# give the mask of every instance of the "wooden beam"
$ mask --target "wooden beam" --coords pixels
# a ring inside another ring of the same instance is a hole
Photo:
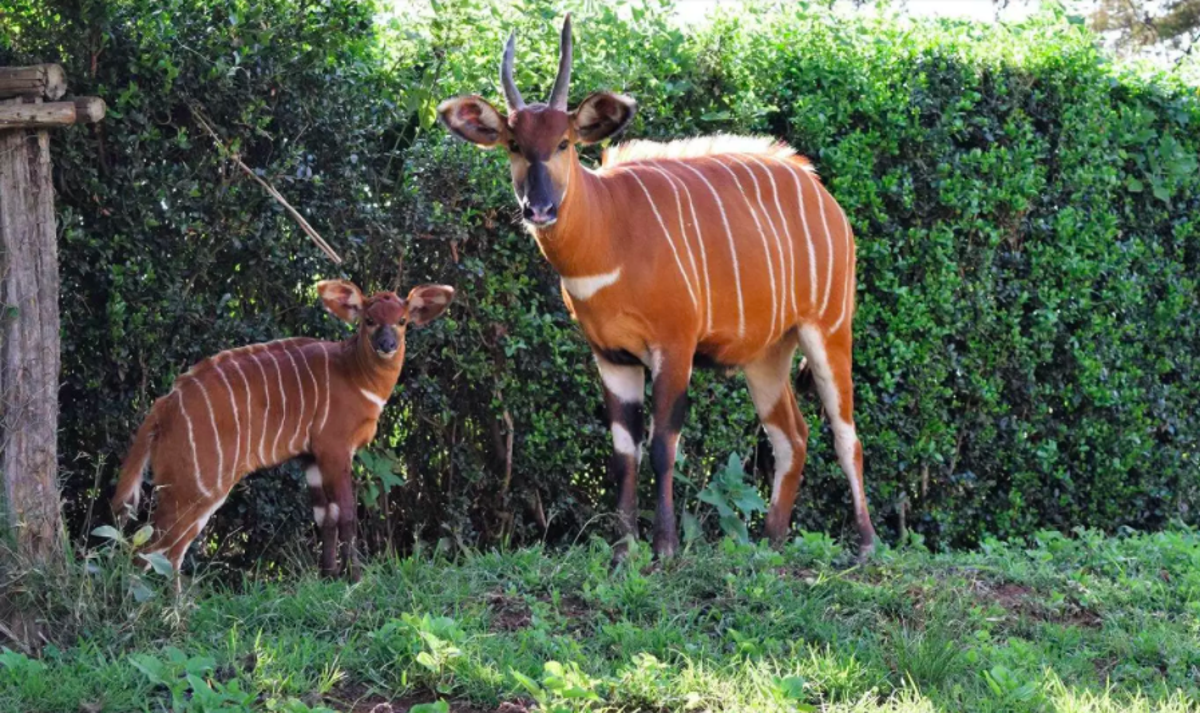
[[[96,123],[102,120],[106,113],[106,105],[103,99],[96,97],[76,97],[73,100],[76,107],[76,123]]]
[[[66,93],[66,78],[62,66],[55,64],[44,64],[25,67],[0,67],[0,98],[8,98],[19,96],[43,97],[52,100],[58,99]]]
[[[52,103],[14,104],[8,103],[0,104],[0,129],[39,128],[49,128],[73,125],[76,120],[76,104],[72,102],[54,102]]]

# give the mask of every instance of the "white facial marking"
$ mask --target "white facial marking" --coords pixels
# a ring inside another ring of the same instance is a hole
[[[778,499],[781,486],[785,475],[792,469],[794,450],[791,440],[783,430],[773,424],[764,424],[775,458],[775,471],[771,499],[772,506]]]
[[[597,357],[597,362],[603,383],[607,389],[623,403],[640,403],[644,402],[645,380],[645,374],[643,368],[639,366],[618,366]]]
[[[611,427],[613,440],[614,450],[622,455],[633,456],[637,455],[637,447],[630,432],[622,425],[618,423],[613,423]]]
[[[699,304],[692,284],[680,258],[678,249],[652,196],[643,182],[636,172],[632,171],[628,173],[639,186],[650,204],[657,220],[670,247],[679,272],[688,290],[693,306],[698,309]]]
[[[775,275],[775,269],[772,263],[768,241],[761,222],[737,176],[730,167],[723,162],[720,157],[714,157],[713,163],[726,171],[734,182],[746,205],[747,210],[753,219],[761,239],[764,252],[764,258],[768,272],[771,295],[771,319],[768,331],[767,343],[774,342],[776,333],[778,313],[778,292]]]
[[[610,272],[590,276],[572,277],[561,277],[563,286],[572,297],[578,300],[585,301],[589,299],[602,289],[616,283],[620,277],[622,268],[618,267]]]
[[[740,270],[737,257],[737,253],[730,225],[723,204],[718,193],[711,183],[699,170],[687,163],[681,162],[679,165],[691,171],[707,186],[716,202],[721,215],[728,241],[735,282],[735,290],[737,294],[738,316],[738,337],[745,337],[745,318],[744,303],[740,279]]]

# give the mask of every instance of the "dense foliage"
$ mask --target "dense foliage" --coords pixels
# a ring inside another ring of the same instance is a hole
[[[198,126],[193,108],[209,116],[227,147],[268,177],[347,258],[344,273],[369,288],[392,285],[403,254],[403,284],[440,280],[460,289],[447,318],[411,336],[408,363],[372,453],[359,464],[368,543],[404,547],[416,538],[480,544],[573,537],[612,508],[599,389],[586,347],[564,311],[554,276],[517,223],[504,158],[451,141],[433,122],[433,108],[443,97],[472,92],[497,97],[495,71],[504,35],[519,30],[517,81],[528,97],[545,94],[553,74],[558,3],[468,0],[381,19],[369,5],[341,0],[128,0],[84,3],[20,0],[0,20],[0,63],[61,60],[75,92],[105,96],[110,116],[100,125],[55,135],[64,315],[62,464],[69,519],[81,531],[147,407],[187,365],[221,348],[292,334],[344,335],[314,304],[313,280],[342,273],[318,253],[272,199],[228,162]],[[577,3],[573,101],[600,87],[622,90],[641,102],[630,136],[664,138],[723,131],[771,133],[810,155],[857,230],[860,262],[855,371],[870,502],[886,537],[913,531],[942,546],[1023,533],[1045,526],[1155,527],[1175,517],[1194,521],[1200,482],[1200,324],[1195,320],[1200,274],[1200,109],[1195,90],[1166,75],[1149,76],[1106,64],[1087,32],[1054,15],[1013,27],[843,17],[803,6],[728,16],[697,29],[678,29],[665,6]],[[223,557],[255,556],[309,531],[299,474],[283,469],[247,480],[218,516],[208,545]],[[763,451],[743,381],[708,375],[697,379],[684,441],[687,508],[729,455]],[[849,522],[849,495],[811,393],[801,402],[815,433],[796,519],[802,527],[840,533]]]

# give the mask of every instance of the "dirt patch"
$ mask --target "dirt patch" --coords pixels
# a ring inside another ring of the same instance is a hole
[[[1033,620],[1083,628],[1100,628],[1103,619],[1098,614],[1072,602],[1056,610],[1046,606],[1031,588],[1012,582],[992,583],[981,580],[977,580],[972,583],[972,590],[977,598],[996,605],[1013,614],[1026,616]]]
[[[491,628],[492,632],[511,632],[526,628],[532,624],[532,613],[530,608],[523,598],[508,595],[501,591],[496,590],[485,595],[485,599],[492,614]]]
[[[407,713],[415,706],[436,701],[438,697],[428,694],[415,695],[392,698],[376,693],[364,685],[350,684],[339,687],[323,698],[322,704],[342,713]],[[483,707],[464,701],[449,701],[449,713],[527,713],[527,708],[521,703],[505,702],[496,708]]]

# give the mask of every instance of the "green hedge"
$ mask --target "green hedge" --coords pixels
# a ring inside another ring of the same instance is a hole
[[[517,223],[504,158],[453,142],[432,123],[437,101],[467,91],[497,97],[495,72],[503,36],[519,30],[517,81],[528,97],[544,93],[553,75],[557,2],[441,2],[424,15],[376,22],[371,6],[342,0],[127,0],[46,7],[35,0],[20,0],[0,23],[0,63],[61,60],[76,92],[105,96],[111,111],[103,124],[55,135],[64,321],[61,458],[68,512],[76,530],[85,527],[96,491],[106,491],[139,418],[179,371],[215,350],[287,334],[344,335],[315,305],[311,283],[341,273],[372,287],[390,285],[403,253],[404,284],[441,280],[460,288],[449,318],[412,335],[408,363],[362,481],[368,543],[409,547],[415,538],[472,544],[572,538],[613,508],[599,390],[587,349],[564,311],[554,276]],[[1194,522],[1200,479],[1200,328],[1196,319],[1200,254],[1200,102],[1177,78],[1107,65],[1091,36],[1062,17],[1045,15],[1017,27],[852,18],[796,6],[769,14],[743,13],[691,31],[676,28],[665,5],[577,3],[573,100],[600,86],[626,91],[641,103],[630,137],[666,137],[719,132],[771,132],[812,158],[857,231],[860,260],[855,372],[870,501],[884,536],[895,537],[903,509],[907,528],[942,546],[1074,525],[1155,527],[1174,517]],[[259,557],[310,533],[299,475],[286,468],[248,480],[217,517],[209,555],[231,560]],[[743,380],[701,376],[685,432],[683,473],[701,482],[731,454],[763,450]],[[806,529],[849,531],[849,498],[814,396],[801,399],[815,434],[795,521]],[[200,105],[248,164],[260,168],[348,259],[344,274],[325,261],[273,202],[219,157],[190,114]],[[505,490],[505,413],[514,425],[512,480]],[[407,481],[380,496],[378,471],[393,465]]]

